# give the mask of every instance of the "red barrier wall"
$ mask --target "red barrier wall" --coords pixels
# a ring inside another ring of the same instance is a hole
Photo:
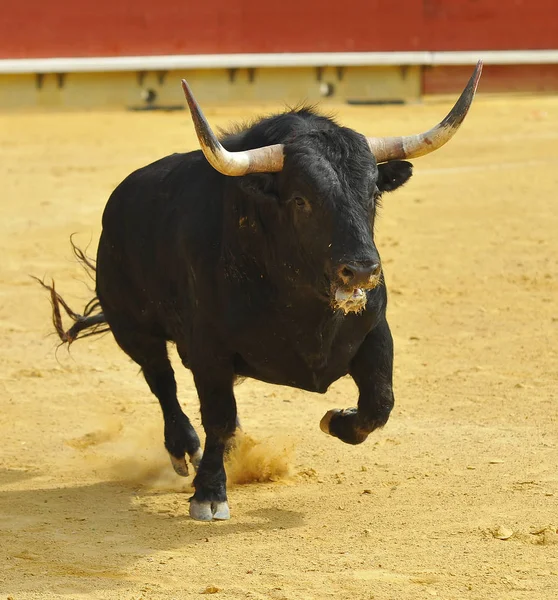
[[[479,91],[485,93],[519,92],[526,93],[552,92],[556,93],[558,89],[558,64],[545,64],[519,65],[484,65]],[[437,66],[424,68],[422,72],[422,93],[431,94],[459,93],[470,75],[472,66]]]
[[[281,0],[277,2],[254,0],[100,0],[86,2],[82,0],[3,0],[0,15],[0,58],[178,54],[368,51],[545,49],[558,49],[558,0],[359,0],[331,3],[325,0]]]

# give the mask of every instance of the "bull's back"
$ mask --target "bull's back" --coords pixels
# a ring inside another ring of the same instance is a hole
[[[97,253],[97,294],[107,315],[116,314],[127,315],[127,319],[145,323],[164,320],[173,304],[183,301],[188,292],[188,273],[195,266],[216,222],[214,216],[219,204],[219,182],[199,151],[186,154],[176,154],[163,158],[132,173],[113,191],[106,205],[102,221],[102,232]]]

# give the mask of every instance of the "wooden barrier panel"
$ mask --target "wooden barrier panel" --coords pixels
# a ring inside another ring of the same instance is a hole
[[[235,53],[314,52],[361,52],[372,51],[558,49],[558,1],[552,0],[358,0],[332,3],[321,0],[282,0],[278,2],[263,2],[259,0],[205,0],[199,3],[188,0],[98,0],[91,2],[79,0],[3,0],[0,16],[0,58],[20,58]]]

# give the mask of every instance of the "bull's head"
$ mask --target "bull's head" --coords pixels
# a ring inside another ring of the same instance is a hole
[[[412,165],[402,159],[416,158],[437,150],[451,139],[465,118],[474,96],[482,70],[480,60],[466,87],[450,113],[437,125],[426,133],[400,137],[367,138],[349,129],[338,126],[328,119],[326,126],[300,132],[290,138],[288,142],[237,152],[226,151],[213,132],[184,79],[182,84],[203,153],[210,164],[220,173],[230,176],[241,176],[253,173],[278,173],[274,188],[280,204],[289,208],[291,225],[299,230],[298,238],[304,240],[304,252],[307,256],[318,257],[327,285],[326,293],[333,305],[347,312],[364,309],[366,301],[365,291],[378,285],[381,280],[380,259],[373,240],[374,217],[377,201],[383,192],[394,190],[406,182],[412,175]]]

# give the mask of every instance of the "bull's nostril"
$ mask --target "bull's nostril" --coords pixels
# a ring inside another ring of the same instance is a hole
[[[376,278],[378,278],[381,272],[381,266],[380,262],[375,262],[371,261],[367,262],[352,263],[347,263],[340,266],[338,270],[338,275],[345,285],[352,285],[357,286],[362,285],[366,285]]]
[[[351,280],[354,276],[354,272],[349,268],[345,266],[346,267],[343,267],[341,271],[341,275],[344,279]]]

